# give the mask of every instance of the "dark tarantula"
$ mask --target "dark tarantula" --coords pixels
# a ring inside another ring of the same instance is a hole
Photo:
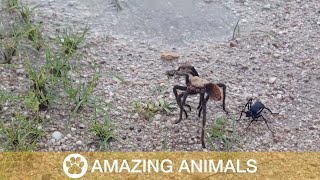
[[[184,75],[179,72],[183,71],[186,71],[191,72],[189,73],[193,75],[191,76],[199,76],[198,72],[196,70],[193,66],[186,65],[178,67],[178,70],[171,70],[166,72],[167,75],[170,76],[179,75],[177,76],[182,76]],[[191,85],[190,84],[190,80],[187,74],[185,77],[186,86],[175,85],[173,88],[173,92],[175,96],[177,104],[178,104],[180,108],[181,100],[182,96],[183,98],[183,93],[179,94],[178,95],[178,90],[185,91],[187,90],[187,86]],[[175,121],[175,124],[180,122],[182,118],[182,111],[181,111],[179,120]],[[199,115],[200,113],[201,104],[201,100],[200,98],[199,104],[197,108],[199,111]],[[191,111],[191,106],[187,104],[185,104],[183,105],[189,108],[189,111]],[[186,118],[188,118],[188,115],[185,109],[183,109],[183,111],[185,114]],[[189,93],[192,94],[199,94],[195,92],[193,93]]]
[[[205,148],[204,137],[204,132],[206,121],[206,105],[209,99],[210,98],[215,101],[223,100],[223,109],[226,113],[225,106],[225,102],[226,88],[225,84],[220,83],[216,84],[210,82],[204,79],[201,79],[193,66],[182,66],[177,69],[179,70],[167,72],[168,75],[175,75],[185,76],[186,80],[186,86],[174,86],[173,90],[176,97],[177,103],[180,108],[180,115],[179,119],[174,123],[179,123],[182,119],[182,113],[185,112],[187,118],[187,114],[183,107],[184,106],[191,107],[185,104],[187,96],[191,94],[200,94],[200,100],[198,108],[199,112],[198,116],[201,117],[201,110],[203,113],[203,120],[202,124],[203,126],[201,135],[202,147]],[[184,91],[181,94],[177,95],[177,89]],[[223,91],[221,94],[221,87]],[[205,93],[207,95],[205,98]],[[182,97],[182,102],[181,100]]]

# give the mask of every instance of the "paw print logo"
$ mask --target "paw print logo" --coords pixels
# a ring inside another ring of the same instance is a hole
[[[63,169],[67,176],[71,178],[79,178],[83,176],[87,171],[88,165],[87,161],[82,155],[78,154],[69,154],[64,160],[63,165]]]

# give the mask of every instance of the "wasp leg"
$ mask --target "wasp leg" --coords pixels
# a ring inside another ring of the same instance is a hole
[[[255,118],[253,118],[247,127],[246,130],[247,131],[250,126],[251,125],[254,120],[255,122]]]
[[[270,128],[268,124],[266,119],[261,115],[257,116],[260,117],[262,117],[266,124],[268,129],[273,133],[274,133]]]
[[[272,114],[280,114],[278,113],[273,113],[269,108],[265,107],[265,109],[266,109]]]
[[[251,109],[252,99],[249,99],[241,112],[239,119],[236,121],[240,121],[241,118],[243,113],[244,113],[246,108],[247,106],[249,111]],[[250,122],[250,124],[251,124],[251,123]]]

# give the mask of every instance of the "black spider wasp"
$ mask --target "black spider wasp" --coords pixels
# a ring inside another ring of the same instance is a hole
[[[274,113],[268,108],[260,101],[258,99],[252,106],[252,99],[249,99],[244,108],[241,112],[240,118],[236,121],[240,121],[241,118],[243,113],[245,112],[246,113],[246,117],[252,117],[252,119],[247,128],[246,127],[246,131],[252,123],[254,121],[258,121],[257,118],[262,117],[262,118],[265,122],[269,130],[273,133],[274,133],[269,127],[266,119],[261,114],[264,109],[268,110],[271,114],[280,114],[278,113]],[[246,107],[248,110],[249,111],[245,111]]]

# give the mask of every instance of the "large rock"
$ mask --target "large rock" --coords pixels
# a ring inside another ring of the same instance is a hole
[[[161,59],[169,61],[171,61],[179,58],[179,55],[177,53],[173,52],[164,52],[162,53],[161,54]]]

